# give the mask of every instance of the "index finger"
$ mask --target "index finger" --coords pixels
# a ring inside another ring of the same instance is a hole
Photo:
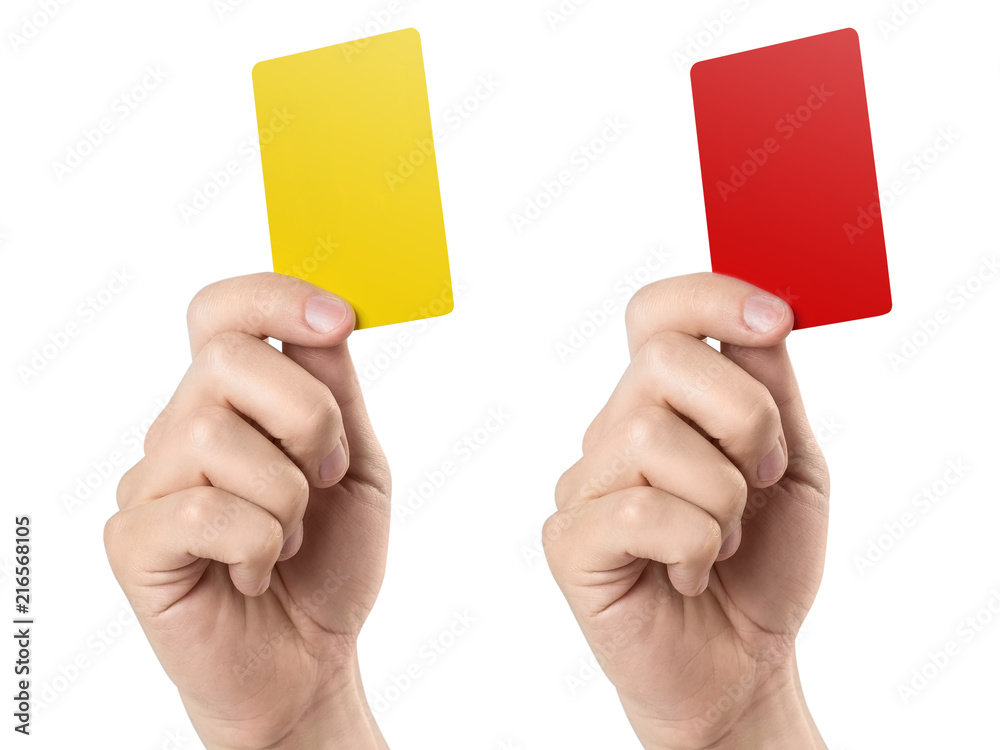
[[[381,449],[371,427],[357,375],[345,342],[357,323],[352,306],[341,298],[306,281],[276,273],[258,273],[216,282],[200,290],[188,307],[188,323],[192,354],[196,355],[212,338],[225,331],[238,331],[262,338],[272,337],[283,342],[282,352],[311,375],[329,388],[340,410],[347,437],[350,474],[378,487],[389,487]]]
[[[721,353],[740,367],[767,389],[778,408],[786,444],[787,473],[828,494],[828,475],[822,453],[811,430],[784,340],[794,324],[794,314],[783,300],[739,279],[715,273],[698,273],[664,279],[641,288],[630,301],[626,314],[630,352],[633,358],[653,336],[664,330],[680,331],[697,338],[709,337],[722,342]],[[607,405],[594,421],[590,431],[599,436],[607,416]]]
[[[739,279],[715,273],[698,273],[661,280],[641,288],[629,302],[626,313],[630,358],[634,356],[650,338],[660,331],[674,330],[702,339],[707,337],[731,344],[749,347],[770,347],[782,340],[790,331],[794,322],[794,315],[787,303],[780,298]]]
[[[240,331],[263,339],[271,337],[290,344],[324,348],[344,342],[354,328],[356,319],[352,307],[340,297],[300,279],[275,273],[265,272],[226,279],[206,286],[197,293],[188,307],[187,316],[191,349],[193,358],[216,335],[224,331]]]

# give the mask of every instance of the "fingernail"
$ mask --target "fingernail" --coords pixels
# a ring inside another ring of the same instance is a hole
[[[301,544],[303,536],[303,526],[301,523],[296,530],[286,539],[279,555],[279,559],[283,559],[292,555],[297,552]]]
[[[318,333],[327,333],[343,323],[349,313],[345,304],[339,300],[321,296],[314,296],[307,301],[305,308],[305,318],[310,327]]]
[[[727,558],[733,554],[739,546],[741,539],[741,525],[724,540],[719,552],[718,558]]]
[[[785,458],[783,450],[779,442],[766,457],[762,459],[758,467],[758,479],[762,482],[770,482],[780,477],[784,470],[785,466]]]
[[[346,471],[347,467],[347,462],[346,455],[342,442],[321,464],[319,471],[321,481],[328,482],[340,479]]]
[[[766,333],[772,330],[782,322],[786,313],[786,304],[776,298],[759,295],[751,297],[746,301],[744,309],[744,319],[748,327],[757,333]]]

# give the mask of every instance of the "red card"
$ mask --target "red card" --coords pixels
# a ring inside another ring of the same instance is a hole
[[[690,70],[713,271],[743,279],[788,301],[795,314],[795,329],[883,315],[892,309],[887,264],[858,34],[850,28],[696,63]]]

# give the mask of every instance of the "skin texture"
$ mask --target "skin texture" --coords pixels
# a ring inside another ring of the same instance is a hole
[[[200,290],[187,310],[193,362],[172,398],[146,435],[144,457],[124,475],[118,488],[119,511],[105,525],[105,542],[111,566],[165,671],[174,682],[206,748],[386,748],[364,698],[357,662],[357,639],[383,580],[389,527],[390,474],[388,464],[371,427],[345,340],[356,325],[353,311],[329,293],[300,280],[269,273],[224,280]],[[280,353],[265,341],[269,336],[284,342]]]
[[[616,688],[635,731],[646,748],[681,750],[709,748],[825,748],[805,705],[795,662],[794,639],[818,591],[824,562],[830,490],[827,466],[809,425],[784,342],[793,325],[793,313],[782,300],[739,280],[712,273],[666,279],[641,289],[630,302],[626,317],[631,362],[617,387],[584,436],[582,458],[562,475],[556,490],[557,512],[544,524],[543,539],[550,568],[603,669]],[[772,326],[753,314],[769,306],[778,315]],[[721,354],[705,341],[706,336],[721,342]]]

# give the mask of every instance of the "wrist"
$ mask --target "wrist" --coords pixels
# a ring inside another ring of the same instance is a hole
[[[705,746],[703,750],[754,750],[764,747],[774,750],[828,750],[808,709],[802,689],[793,653],[788,665],[774,671],[743,714],[726,734],[714,743]]]
[[[260,736],[234,736],[229,732],[223,732],[224,737],[213,737],[206,733],[199,732],[207,750],[336,750],[389,750],[387,745],[376,723],[365,696],[356,653],[348,664],[331,675],[327,681],[317,689],[312,702],[290,728],[275,737],[264,738]]]
[[[303,716],[290,733],[279,742],[267,748],[267,750],[353,750],[389,750],[387,745],[378,727],[365,696],[359,666],[355,655],[349,670],[336,676]]]
[[[675,726],[667,735],[656,722],[630,715],[633,726],[645,750],[758,750],[765,747],[769,750],[826,750],[826,746],[809,712],[799,678],[794,652],[780,663],[768,662],[760,666],[753,679],[752,696],[736,719],[722,726],[711,716],[701,716],[697,726],[680,733]],[[729,693],[719,698],[718,707],[722,712],[733,705]]]

